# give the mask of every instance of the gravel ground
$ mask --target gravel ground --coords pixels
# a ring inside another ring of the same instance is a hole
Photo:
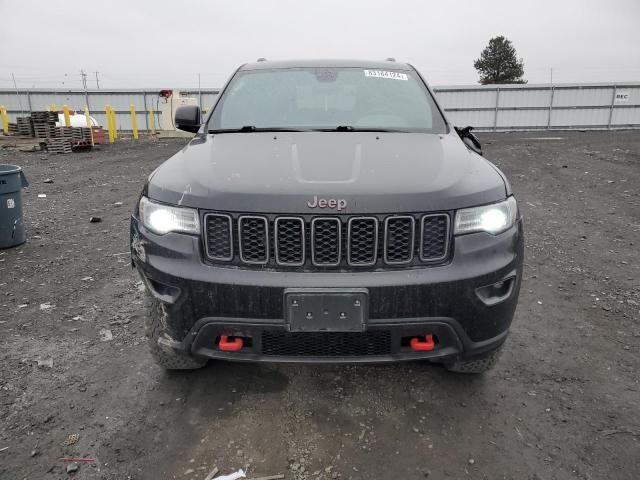
[[[224,474],[246,466],[253,477],[283,473],[287,479],[441,479],[640,479],[640,193],[640,132],[630,132],[519,133],[482,135],[487,154],[508,174],[525,216],[527,247],[525,277],[516,318],[504,355],[494,372],[476,377],[448,373],[440,367],[417,363],[382,366],[310,366],[215,363],[193,373],[166,373],[152,363],[144,337],[141,284],[128,263],[128,218],[146,176],[166,158],[183,146],[186,140],[123,141],[90,154],[54,155],[0,151],[0,162],[22,165],[31,184],[24,196],[29,242],[0,254],[0,479],[203,479],[215,465]],[[60,457],[94,457],[95,462],[71,463]],[[102,223],[89,223],[90,216],[101,216]]]

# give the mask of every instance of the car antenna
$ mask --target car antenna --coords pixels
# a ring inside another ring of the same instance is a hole
[[[257,59],[257,62],[262,62],[267,61],[267,59],[263,57],[261,57]]]
[[[384,60],[391,62],[395,62],[397,60],[393,57],[388,57]]]

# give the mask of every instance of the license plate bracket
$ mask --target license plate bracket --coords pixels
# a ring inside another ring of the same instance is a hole
[[[308,289],[286,289],[284,295],[285,319],[290,332],[364,332],[368,314],[368,289],[326,289],[310,288]]]

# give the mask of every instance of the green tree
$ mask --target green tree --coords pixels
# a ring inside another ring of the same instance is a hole
[[[474,66],[480,75],[479,83],[484,84],[521,84],[527,82],[522,77],[524,73],[524,63],[522,59],[518,59],[516,51],[511,42],[503,36],[498,36],[490,39],[488,46],[482,51],[479,59],[475,60]]]

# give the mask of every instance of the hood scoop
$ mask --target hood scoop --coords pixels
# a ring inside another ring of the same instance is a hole
[[[312,155],[305,151],[300,155],[300,146],[296,143],[291,144],[291,157],[293,173],[297,181],[301,183],[316,184],[346,184],[356,182],[360,175],[362,156],[362,143],[356,143],[353,147],[353,151],[352,155],[337,153],[335,149],[325,149],[321,146],[307,144],[301,150],[316,148]],[[338,162],[335,158],[330,162],[317,161],[318,157],[336,156],[337,155],[345,157]]]

